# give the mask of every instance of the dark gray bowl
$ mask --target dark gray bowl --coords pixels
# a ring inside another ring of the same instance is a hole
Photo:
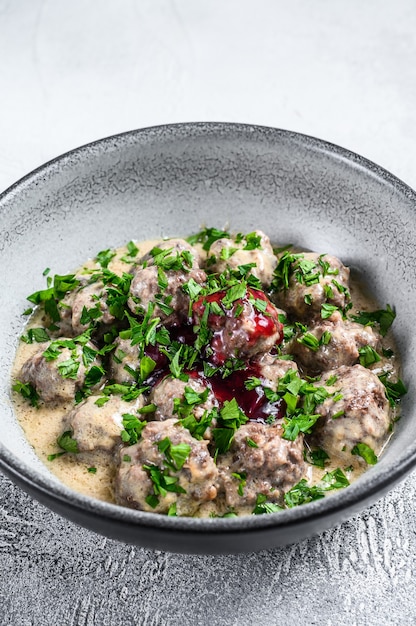
[[[146,547],[189,553],[220,553],[252,551],[294,542],[343,521],[379,498],[414,468],[416,461],[416,414],[414,409],[416,334],[413,327],[416,308],[415,193],[391,174],[355,154],[319,140],[285,131],[245,125],[199,123],[158,127],[126,133],[84,146],[52,161],[15,184],[0,197],[2,235],[0,241],[0,265],[3,276],[0,321],[0,468],[26,491],[58,513],[104,535]],[[10,398],[10,369],[22,324],[27,294],[44,287],[42,272],[48,265],[55,273],[65,273],[99,250],[137,239],[191,234],[204,224],[248,232],[258,227],[268,233],[274,242],[288,242],[336,255],[358,271],[383,306],[388,303],[396,307],[395,333],[402,356],[405,381],[409,388],[395,434],[382,459],[352,486],[325,499],[281,513],[233,519],[183,519],[143,513],[99,502],[75,493],[59,483],[33,453],[16,422]]]

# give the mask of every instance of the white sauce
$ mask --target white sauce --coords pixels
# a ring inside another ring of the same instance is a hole
[[[58,403],[52,406],[47,406],[41,403],[39,408],[34,408],[16,392],[14,398],[15,412],[28,440],[38,456],[47,466],[53,474],[69,487],[76,491],[96,499],[113,502],[112,484],[115,470],[111,455],[104,452],[93,452],[73,454],[64,454],[51,461],[47,457],[60,451],[56,441],[63,431],[63,415],[72,408],[71,403]],[[358,282],[353,279],[349,285],[354,306],[353,311],[374,310],[380,307],[364,291]],[[35,353],[39,351],[39,343],[28,344],[21,342],[17,351],[12,374],[13,380],[18,379],[22,365]],[[345,471],[335,458],[323,469],[307,464],[307,478],[313,485],[320,481],[325,473],[340,467]],[[127,248],[123,247],[117,250],[117,256],[109,263],[109,269],[118,274],[128,271],[131,266],[120,259],[127,253]],[[346,471],[346,475],[350,482],[357,479],[366,468],[361,461],[352,459],[353,471]],[[43,326],[44,316],[43,311],[39,310],[33,313],[26,328]],[[376,374],[388,365],[394,373],[398,371],[398,364],[394,359],[382,360],[374,370]],[[199,516],[206,516],[219,511],[214,503],[206,503],[199,511]],[[159,239],[136,244],[140,251],[139,256],[146,254]],[[384,346],[394,349],[393,340],[389,333],[383,342]],[[100,267],[93,261],[88,261],[83,268],[88,269]],[[327,496],[337,492],[327,491]],[[95,471],[88,471],[95,467]]]

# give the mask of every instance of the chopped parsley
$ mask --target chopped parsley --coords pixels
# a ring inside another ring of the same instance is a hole
[[[41,328],[32,328],[28,330],[27,334],[22,336],[21,338],[25,343],[32,344],[33,342],[42,343],[49,341],[50,337],[46,329],[39,327]]]
[[[126,263],[134,263],[139,252],[139,249],[134,242],[135,241],[129,241],[126,246],[127,252],[127,254],[121,257],[121,261],[125,262]]]
[[[96,260],[99,265],[103,268],[107,268],[111,260],[115,257],[116,253],[112,250],[111,249],[107,249],[107,250],[100,251],[96,256]]]
[[[295,440],[299,433],[310,433],[316,421],[320,418],[320,414],[315,414],[315,409],[317,405],[322,403],[330,394],[324,387],[318,387],[301,378],[296,370],[290,369],[278,380],[276,391],[262,384],[261,380],[255,377],[249,377],[246,383],[246,388],[250,390],[260,386],[269,403],[275,403],[283,400],[286,405],[286,414],[283,420],[283,438],[290,440]]]
[[[79,453],[78,445],[77,441],[73,437],[72,431],[66,431],[57,438],[57,442],[60,448],[62,448],[65,452],[74,453]]]
[[[224,402],[223,406],[220,410],[217,422],[218,426],[212,429],[212,432],[217,451],[221,454],[226,452],[230,449],[231,443],[235,433],[241,425],[245,424],[248,420],[248,418],[243,412],[238,405],[236,398],[233,398],[232,400]]]
[[[313,333],[309,332],[305,332],[304,334],[297,338],[298,343],[301,343],[314,352],[318,351],[321,346],[327,345],[331,340],[332,336],[330,331],[324,331],[319,339]]]
[[[400,378],[395,382],[389,381],[389,374],[390,373],[386,372],[378,376],[379,378],[384,385],[385,389],[385,393],[388,400],[391,406],[394,407],[407,392],[407,389],[403,382]]]
[[[197,243],[202,243],[202,246],[205,251],[209,251],[209,250],[213,243],[219,239],[226,238],[230,239],[230,235],[227,231],[219,230],[215,228],[205,228],[195,235],[187,238],[187,240],[191,245],[195,245]]]
[[[352,448],[351,452],[353,455],[357,455],[364,459],[368,465],[375,465],[378,459],[376,455],[371,447],[364,443],[358,443]]]
[[[359,361],[362,366],[367,367],[382,360],[380,356],[371,346],[367,345],[362,347],[358,349],[359,355]]]
[[[146,496],[145,501],[151,508],[155,508],[158,506],[160,497],[166,497],[167,493],[170,492],[181,494],[182,493],[186,493],[185,489],[180,486],[179,481],[179,477],[175,476],[170,476],[168,469],[162,469],[154,465],[145,464],[142,466],[148,475],[152,483],[153,493]]]
[[[191,451],[191,446],[186,443],[173,444],[167,436],[161,441],[157,443],[158,450],[165,455],[166,463],[169,467],[175,471],[179,471],[183,466],[187,459]]]
[[[142,467],[147,473],[152,482],[153,492],[145,498],[146,503],[154,509],[158,506],[160,497],[165,497],[168,492],[180,493],[186,493],[186,491],[179,483],[179,477],[174,475],[172,476],[169,471],[177,472],[181,470],[185,463],[191,451],[191,446],[183,442],[174,445],[168,437],[167,437],[162,440],[154,443],[158,449],[164,456],[164,463],[165,467],[160,467],[156,465],[144,464]],[[171,515],[176,514],[176,507],[172,510]]]
[[[275,512],[279,512],[284,510],[284,508],[275,503],[267,501],[267,496],[261,493],[257,495],[255,508],[253,509],[252,514],[256,515],[265,514],[270,514]]]
[[[30,383],[24,383],[20,381],[16,381],[12,386],[13,391],[21,394],[24,399],[28,400],[33,407],[38,408],[40,399],[39,395],[34,386]]]
[[[67,378],[76,380],[78,374],[78,370],[80,365],[80,361],[72,357],[57,364],[57,368],[62,378]]]
[[[326,492],[331,490],[343,488],[351,484],[343,472],[339,467],[331,472],[327,472],[323,477],[320,483],[311,486],[306,479],[303,479],[288,491],[284,496],[284,502],[288,508],[292,508],[296,506],[320,499],[324,498]]]
[[[32,303],[36,305],[43,305],[45,312],[54,323],[60,321],[60,314],[58,308],[58,302],[69,292],[75,289],[79,286],[80,282],[72,273],[67,275],[55,275],[52,283],[48,279],[48,286],[46,289],[35,292],[28,296],[27,299]]]
[[[141,420],[136,416],[125,412],[122,416],[122,423],[124,428],[121,432],[121,438],[123,442],[132,445],[136,443],[141,437],[142,431],[147,424],[147,421]]]
[[[246,485],[247,480],[247,476],[245,472],[237,473],[239,472],[234,472],[230,474],[232,477],[237,479],[238,483],[237,494],[241,497],[245,496],[244,495],[244,488]]]
[[[331,317],[334,312],[339,310],[337,306],[329,304],[330,303],[323,303],[321,309],[321,318],[323,319],[327,319]]]
[[[396,313],[390,305],[386,305],[386,309],[378,310],[372,312],[368,312],[364,311],[352,316],[353,321],[357,322],[365,326],[370,325],[378,324],[380,333],[383,337],[386,335],[394,320],[396,316]]]
[[[323,469],[330,457],[323,449],[317,448],[316,450],[312,450],[308,453],[305,454],[306,460],[310,463],[315,466]]]

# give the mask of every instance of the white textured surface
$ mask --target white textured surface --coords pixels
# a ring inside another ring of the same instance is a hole
[[[92,140],[134,128],[170,122],[209,120],[246,122],[280,127],[318,136],[365,155],[416,187],[416,5],[413,0],[337,0],[248,1],[238,0],[133,0],[47,1],[0,0],[0,190],[53,156]],[[253,555],[221,557],[187,557],[140,550],[109,541],[67,523],[26,496],[5,478],[0,476],[0,624],[25,625],[70,624],[74,626],[194,624],[244,625],[253,624],[414,624],[416,620],[415,579],[416,478],[414,474],[378,504],[337,529],[297,545]]]

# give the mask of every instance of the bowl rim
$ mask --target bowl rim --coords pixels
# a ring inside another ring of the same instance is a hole
[[[0,469],[40,500],[51,497],[65,506],[100,517],[133,525],[187,532],[191,531],[227,534],[242,530],[255,532],[272,527],[278,529],[294,528],[306,521],[311,522],[335,515],[350,509],[360,510],[367,504],[375,501],[413,470],[416,465],[416,443],[407,445],[401,455],[399,464],[387,471],[370,468],[364,473],[364,478],[353,482],[349,487],[320,500],[272,514],[244,516],[233,518],[196,518],[167,516],[128,508],[95,499],[72,490],[53,476],[44,475],[28,464],[14,456],[0,440]],[[146,127],[122,132],[89,142],[61,154],[39,166],[15,182],[0,194],[0,214],[4,209],[6,203],[26,187],[36,183],[37,179],[46,174],[53,175],[53,170],[71,163],[72,158],[80,156],[96,148],[103,150],[110,146],[120,149],[129,139],[139,143],[141,138],[155,140],[165,139],[168,132],[173,139],[185,136],[189,139],[221,132],[223,137],[250,134],[254,142],[262,134],[295,143],[319,153],[334,157],[390,186],[416,205],[416,192],[393,174],[365,157],[328,141],[298,132],[260,125],[224,122],[180,122]]]

